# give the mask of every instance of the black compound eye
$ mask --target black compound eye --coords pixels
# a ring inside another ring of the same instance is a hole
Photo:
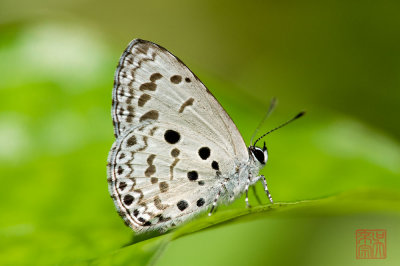
[[[265,164],[265,160],[264,153],[261,149],[257,148],[256,148],[252,151],[254,155],[260,163]]]

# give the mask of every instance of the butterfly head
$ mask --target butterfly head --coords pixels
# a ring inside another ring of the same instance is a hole
[[[268,151],[264,141],[264,145],[263,148],[262,148],[255,146],[250,146],[249,149],[250,155],[252,156],[253,160],[258,162],[263,166],[265,165],[268,159]]]

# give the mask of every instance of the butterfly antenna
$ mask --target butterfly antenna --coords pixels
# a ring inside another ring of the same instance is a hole
[[[272,112],[274,110],[277,103],[277,99],[275,97],[273,98],[272,99],[269,108],[266,114],[257,127],[251,138],[250,145],[250,146],[254,146],[252,145],[253,141],[254,137],[255,137],[259,130],[262,125]]]
[[[305,114],[305,111],[301,111],[303,112],[298,113],[296,116],[289,120],[277,127],[271,130],[264,134],[256,140],[253,146],[254,147],[258,141],[267,135],[278,129],[283,127],[297,119],[301,117]]]

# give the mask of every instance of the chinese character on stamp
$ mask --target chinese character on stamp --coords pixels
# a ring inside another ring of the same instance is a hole
[[[382,229],[373,230],[365,229],[357,229],[356,232],[356,259],[385,259],[387,254],[386,253],[386,230]]]

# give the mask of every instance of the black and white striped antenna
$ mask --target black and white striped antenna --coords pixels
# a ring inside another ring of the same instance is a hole
[[[262,138],[278,129],[283,127],[297,119],[301,117],[305,114],[305,111],[301,111],[303,112],[298,113],[296,116],[289,120],[277,127],[271,130],[264,134],[255,141],[254,145],[251,145],[254,147],[258,141],[262,139]]]

